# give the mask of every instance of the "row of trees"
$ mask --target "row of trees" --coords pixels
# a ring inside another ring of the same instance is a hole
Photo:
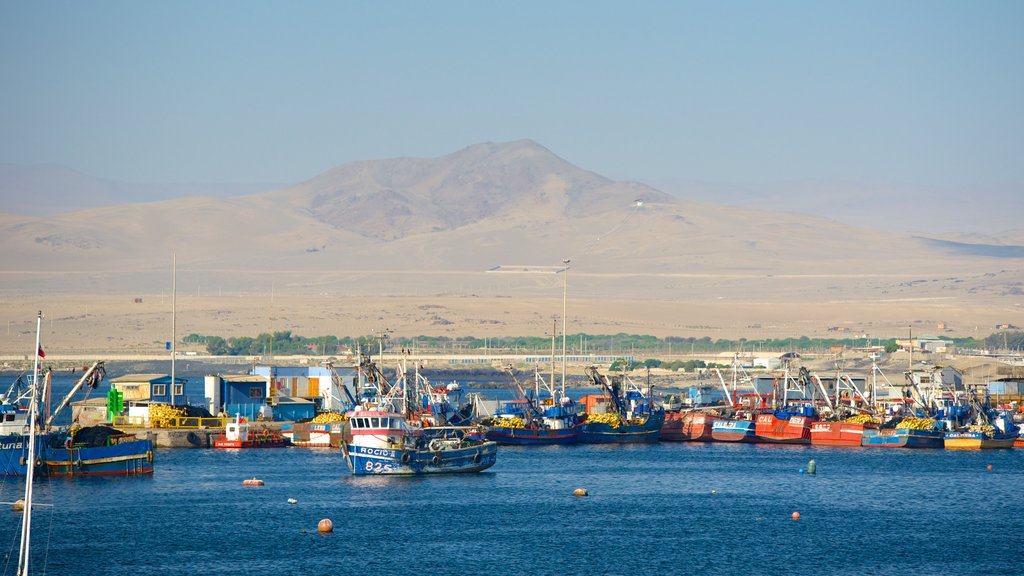
[[[687,337],[658,337],[634,334],[596,335],[581,333],[567,336],[567,352],[573,355],[586,354],[631,356],[657,354],[725,352],[730,351],[776,353],[792,351],[824,351],[836,346],[850,347],[883,346],[889,353],[897,349],[896,340],[852,338],[839,339],[799,337],[793,338],[750,340],[743,338],[737,340]],[[365,350],[377,351],[378,342],[375,336],[345,337],[329,336],[307,337],[293,335],[290,331],[263,333],[255,337],[223,337],[191,334],[183,339],[186,344],[204,345],[211,355],[333,355],[349,353],[360,347]],[[492,338],[427,336],[393,338],[386,341],[386,348],[457,353],[477,353],[488,352],[522,354],[544,354],[550,352],[552,345],[551,337],[496,337]],[[979,340],[972,338],[941,338],[962,349],[1024,349],[1024,332],[1000,332]],[[561,352],[561,343],[559,339],[555,342],[556,354]]]

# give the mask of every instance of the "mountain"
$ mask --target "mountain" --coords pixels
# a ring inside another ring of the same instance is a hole
[[[63,286],[97,290],[137,286],[156,290],[166,285],[171,253],[176,254],[179,270],[198,284],[237,287],[280,281],[296,286],[346,286],[346,290],[397,293],[449,290],[452,285],[481,282],[479,273],[503,265],[553,265],[571,257],[575,271],[597,275],[588,288],[616,293],[648,274],[655,278],[641,291],[695,289],[687,276],[702,275],[719,278],[701,290],[730,291],[729,276],[870,275],[988,271],[1016,253],[957,254],[956,246],[931,242],[904,234],[854,227],[826,218],[680,199],[640,183],[615,181],[570,164],[532,140],[474,145],[440,158],[404,158],[359,162],[341,166],[292,187],[238,197],[190,197],[138,204],[123,203],[40,217],[0,214],[6,248],[0,259],[11,286],[29,289],[63,279]]]
[[[246,195],[276,187],[264,184],[151,184],[129,183],[91,176],[62,166],[46,165],[24,166],[0,163],[0,198],[3,202],[3,210],[15,214],[35,216],[48,216],[69,211],[143,201],[157,201],[186,196],[216,196],[225,197]]]
[[[339,229],[348,230],[379,240],[394,240],[418,234],[448,231],[489,219],[583,217],[632,203],[632,195],[641,194],[650,201],[670,202],[671,196],[646,187],[633,192],[632,185],[615,182],[571,165],[535,142],[522,140],[503,144],[488,143],[469,147],[444,157],[429,159],[407,158],[361,162],[339,167],[297,186],[260,195],[269,202],[300,206],[318,221]]]

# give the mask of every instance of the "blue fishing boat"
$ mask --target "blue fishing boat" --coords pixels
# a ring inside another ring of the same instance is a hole
[[[416,390],[406,385],[404,366],[400,367],[398,381],[393,385],[369,358],[360,353],[360,363],[357,369],[360,404],[348,412],[342,434],[341,451],[352,475],[407,475],[479,472],[493,466],[496,460],[497,444],[481,438],[480,428],[469,426],[436,426],[424,425],[425,420],[418,404]]]
[[[475,440],[462,427],[436,427],[428,430],[411,426],[403,414],[386,409],[368,408],[349,412],[341,449],[352,475],[408,475],[442,473],[478,472],[494,466],[498,446],[495,442]]]
[[[601,374],[596,367],[592,366],[587,369],[587,374],[595,385],[600,387],[608,401],[605,413],[593,412],[587,414],[587,418],[583,423],[579,441],[583,443],[633,443],[654,442],[659,441],[665,418],[664,408],[655,406],[653,401],[652,386],[640,387],[625,376],[615,376],[611,378]]]
[[[735,418],[718,418],[713,421],[711,436],[713,441],[718,442],[746,442],[744,443],[756,442],[756,424],[753,419]]]
[[[20,375],[6,395],[0,396],[0,476],[25,476],[28,470],[29,463],[36,462],[41,463],[46,437],[36,432],[37,440],[34,444],[32,457],[28,455],[29,446],[28,437],[29,422],[28,418],[29,410],[22,404],[29,400],[28,396],[18,395],[16,389],[25,383]]]
[[[74,437],[57,434],[52,435],[46,448],[44,460],[47,474],[53,476],[139,475],[153,473],[153,448],[152,441],[148,439],[138,439],[134,434],[126,434],[119,430],[104,426],[96,426],[78,430]]]
[[[573,444],[579,440],[583,426],[580,418],[577,404],[565,395],[564,388],[560,391],[546,382],[536,369],[534,375],[534,388],[528,391],[518,380],[512,367],[508,366],[506,370],[519,394],[519,398],[503,404],[498,412],[483,421],[486,438],[500,444],[521,445]],[[542,387],[544,391],[543,397],[541,391]]]
[[[940,430],[928,429],[913,429],[905,428],[873,429],[865,429],[861,445],[865,447],[896,448],[942,448],[944,443],[944,432]]]

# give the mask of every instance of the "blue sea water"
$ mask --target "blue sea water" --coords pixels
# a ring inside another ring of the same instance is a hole
[[[659,443],[646,445],[592,445],[500,448],[496,466],[481,474],[403,478],[350,477],[338,451],[295,448],[231,451],[208,449],[158,449],[151,478],[39,478],[34,488],[37,506],[33,518],[33,572],[54,575],[310,574],[495,575],[779,574],[796,575],[1024,574],[1024,494],[1024,450],[965,452],[828,448],[736,444]],[[15,572],[21,514],[0,507],[1,573]],[[0,501],[14,501],[24,493],[23,478],[0,479]],[[317,523],[325,517],[333,521],[334,533],[317,534]],[[242,480],[256,476],[266,482],[263,487],[243,487]],[[817,464],[817,475],[803,473],[812,458]],[[589,497],[571,496],[578,486],[589,490]]]
[[[753,445],[664,443],[626,446],[501,447],[495,467],[481,474],[403,478],[350,477],[337,451],[292,448],[239,451],[192,449],[158,450],[153,477],[38,479],[35,501],[54,505],[36,509],[33,519],[33,563],[39,573],[57,575],[190,574],[624,574],[1023,574],[1024,517],[1021,513],[1024,451],[966,452],[848,449]],[[3,573],[14,573],[21,514],[1,510],[0,541],[6,544]],[[11,478],[0,483],[0,501],[20,498],[24,480]],[[317,534],[317,524],[323,517],[333,520],[334,533]],[[255,476],[266,481],[263,487],[244,487],[241,480]],[[801,473],[812,457],[817,463],[817,475]],[[576,487],[587,488],[589,497],[572,497]]]

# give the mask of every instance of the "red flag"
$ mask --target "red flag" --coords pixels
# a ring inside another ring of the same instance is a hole
[[[44,358],[45,358],[45,353],[40,345],[37,353],[39,357]]]

